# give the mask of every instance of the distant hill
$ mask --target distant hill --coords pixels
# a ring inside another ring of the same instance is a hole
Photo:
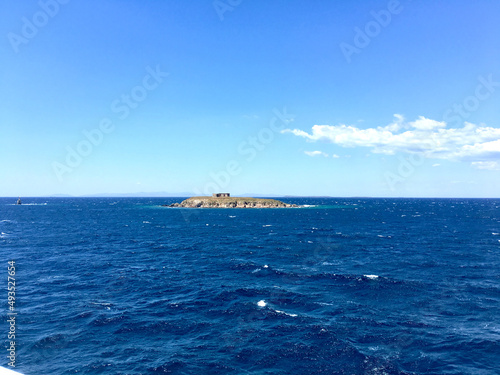
[[[185,197],[183,198],[196,196],[196,194],[192,192],[178,192],[174,193],[164,192],[137,192],[135,193],[105,193],[89,194],[78,196],[71,195],[67,194],[53,194],[47,197],[64,198],[84,197],[93,198],[121,198],[119,197],[127,198],[125,197],[134,198],[154,198]],[[231,193],[232,196],[239,197],[271,198],[283,197],[288,198],[294,198],[309,197],[307,196],[285,195],[254,193],[235,194]],[[331,198],[328,196],[310,196],[316,198]]]
[[[174,193],[162,192],[140,192],[136,193],[105,193],[86,195],[80,197],[113,197],[111,198],[120,197],[143,197],[147,198],[158,197],[190,197],[194,195],[193,193],[185,192]]]

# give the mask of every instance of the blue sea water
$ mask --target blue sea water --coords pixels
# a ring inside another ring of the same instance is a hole
[[[283,201],[309,207],[284,209],[185,209],[160,207],[181,199],[83,198],[25,198],[22,206],[13,205],[15,199],[0,198],[0,251],[4,272],[0,333],[5,347],[0,363],[7,368],[7,260],[16,261],[16,369],[27,375],[40,374],[499,374],[500,365],[500,199],[357,199],[290,198]]]

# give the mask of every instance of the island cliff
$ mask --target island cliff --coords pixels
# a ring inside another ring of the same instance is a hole
[[[250,198],[242,197],[215,197],[201,196],[189,198],[179,203],[175,203],[168,205],[163,205],[169,207],[203,208],[282,208],[299,207],[294,204],[289,204],[273,199]]]

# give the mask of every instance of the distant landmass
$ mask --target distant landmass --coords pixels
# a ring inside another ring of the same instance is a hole
[[[49,197],[87,197],[91,198],[104,197],[114,198],[119,197],[132,197],[152,198],[156,197],[160,198],[167,197],[189,197],[193,196],[193,192],[178,192],[174,193],[164,192],[138,192],[134,193],[104,193],[88,194],[77,196],[65,194],[53,194]],[[248,193],[238,195],[241,197],[271,198],[276,197],[283,197],[283,195],[254,193],[256,194]],[[289,195],[285,197],[294,197]]]
[[[188,197],[194,194],[191,192],[180,192],[176,193],[160,192],[139,192],[135,193],[102,193],[96,194],[84,195],[81,197],[142,197],[146,198],[159,197]]]
[[[66,194],[52,194],[47,197],[60,198],[74,198],[78,197],[87,198],[128,198],[168,198],[189,197],[193,196],[193,192],[178,192],[174,193],[164,192],[138,192],[134,193],[102,193],[79,195],[78,196]],[[246,193],[238,195],[241,197],[266,198],[276,198],[280,197],[285,198],[302,198],[306,197],[317,198],[331,198],[331,196],[311,196],[289,195],[263,194],[261,193]]]

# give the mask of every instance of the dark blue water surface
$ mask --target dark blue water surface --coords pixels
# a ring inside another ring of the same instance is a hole
[[[7,260],[15,260],[17,289],[17,348],[16,369],[27,375],[42,374],[499,374],[500,362],[500,199],[340,199],[298,198],[282,199],[288,203],[313,205],[305,208],[273,209],[184,209],[160,207],[182,199],[50,198],[24,198],[26,205],[14,206],[15,199],[1,198],[0,203],[0,252],[4,270],[1,336],[5,347],[0,364],[7,367]]]

